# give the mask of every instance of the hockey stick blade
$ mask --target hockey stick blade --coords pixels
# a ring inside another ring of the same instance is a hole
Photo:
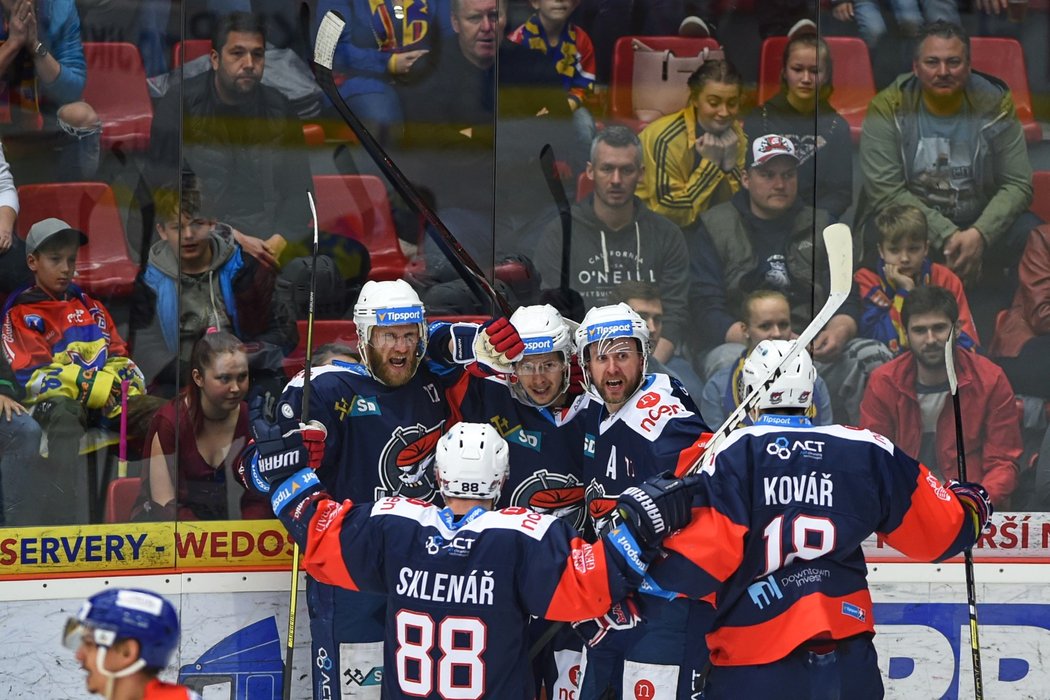
[[[811,343],[836,313],[849,294],[852,287],[853,263],[852,254],[852,234],[848,225],[837,223],[824,228],[823,237],[828,257],[830,284],[828,300],[799,336],[791,349],[758,387],[752,390],[718,429],[714,431],[704,451],[688,469],[686,473],[713,470],[713,458],[718,447],[731,433],[736,425],[741,422],[758,400],[780,376],[782,369],[798,355],[800,351]]]
[[[556,204],[561,222],[562,234],[562,253],[560,285],[563,292],[568,293],[571,286],[570,274],[572,214],[571,209],[564,186],[559,175],[553,150],[550,144],[545,144],[540,151],[540,163],[546,183]]]
[[[438,216],[431,206],[427,204],[397,166],[351,109],[337,89],[332,72],[335,49],[346,22],[336,11],[328,11],[319,25],[314,48],[314,72],[318,85],[347,125],[354,133],[371,158],[398,192],[429,224],[428,229],[436,243],[462,278],[480,298],[491,301],[503,315],[510,316],[511,309],[506,299],[494,288],[480,268]]]
[[[950,393],[953,397],[958,393],[958,383],[954,360],[954,354],[955,332],[953,328],[945,345],[944,351],[945,353],[945,364]]]

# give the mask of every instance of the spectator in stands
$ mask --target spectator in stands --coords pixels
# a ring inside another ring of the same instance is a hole
[[[624,303],[631,307],[642,319],[648,327],[651,347],[657,347],[662,337],[664,309],[659,287],[652,282],[631,280],[619,283],[610,292],[606,299],[605,304]],[[699,396],[704,384],[696,374],[690,361],[680,353],[675,353],[666,364],[651,355],[648,360],[647,373],[658,373],[667,374],[679,380],[689,393],[694,396]]]
[[[703,388],[700,403],[701,413],[712,428],[721,425],[746,396],[742,371],[744,362],[758,344],[764,340],[791,340],[798,336],[792,327],[789,301],[782,292],[766,289],[759,289],[747,295],[741,307],[741,323],[747,343],[740,346],[741,352],[738,358],[715,370]],[[818,375],[814,384],[814,398],[806,413],[814,425],[829,425],[834,422],[829,391],[823,379]],[[752,425],[751,417],[746,417],[741,425]]]
[[[633,193],[644,172],[641,147],[637,136],[628,127],[613,125],[595,135],[586,172],[595,187],[592,196],[572,206],[571,287],[582,295],[587,309],[605,304],[606,297],[615,285],[624,281],[645,281],[657,284],[665,310],[663,336],[653,348],[652,356],[666,365],[681,341],[686,321],[686,299],[689,271],[686,245],[680,228],[660,214],[655,213]],[[562,240],[561,221],[552,221],[542,236],[536,257],[541,278],[549,284],[560,279]]]
[[[48,179],[93,180],[99,166],[101,122],[93,108],[81,99],[86,82],[86,64],[80,31],[80,22],[74,0],[2,0],[7,39],[0,46],[0,71],[7,86],[7,99],[12,112],[5,143],[12,151],[13,160],[40,158],[41,165],[47,168]],[[48,154],[56,147],[62,150],[57,168]],[[42,118],[43,128],[37,131]]]
[[[331,364],[336,361],[354,364],[355,363],[360,363],[360,356],[350,345],[338,342],[333,342],[322,345],[316,350],[313,364],[319,366],[327,364]]]
[[[1017,387],[1020,393],[1050,400],[1050,376],[1046,364],[1050,354],[1050,225],[1043,224],[1032,230],[1019,264],[1019,284],[1011,305],[998,319],[989,354],[1004,370],[1012,386]]]
[[[40,424],[47,440],[50,467],[38,481],[51,481],[54,494],[38,494],[37,502],[48,502],[47,514],[57,522],[87,523],[86,470],[77,464],[81,438],[88,427],[115,430],[122,410],[122,382],[128,382],[128,438],[141,440],[160,400],[146,395],[142,373],[128,355],[127,347],[107,309],[72,283],[79,247],[87,241],[87,235],[52,217],[33,224],[27,236],[27,263],[34,276],[34,284],[8,301],[3,318],[3,351],[15,374],[16,382],[25,388],[27,405],[33,405],[33,416]]]
[[[961,24],[956,0],[895,0],[885,3],[878,0],[831,0],[833,17],[843,22],[855,21],[859,33],[873,53],[883,36],[887,33],[887,26],[883,14],[883,6],[888,4],[899,32],[903,37],[915,37],[923,23],[943,20],[957,25]]]
[[[693,223],[702,212],[729,199],[739,188],[747,147],[747,138],[737,117],[741,101],[742,77],[727,60],[706,60],[689,78],[690,101],[683,110],[664,116],[648,125],[640,134],[645,162],[645,172],[636,194],[655,212],[661,214],[683,228]]]
[[[2,147],[0,147],[0,305],[7,295],[29,283],[31,279],[26,263],[24,242],[15,233],[15,223],[19,208],[19,200],[13,177]]]
[[[942,480],[957,479],[957,448],[954,411],[949,394],[945,361],[945,345],[953,328],[958,328],[958,308],[952,292],[935,286],[916,288],[904,302],[902,320],[906,328],[909,351],[874,371],[861,406],[861,426],[885,435],[907,453],[914,455]],[[1013,390],[1003,371],[991,361],[973,352],[953,350],[958,382],[968,477],[981,482],[997,508],[1004,509],[1015,486],[1022,447],[1018,415]]]
[[[28,497],[31,492],[30,484],[40,476],[37,463],[41,432],[39,424],[33,419],[28,410],[20,401],[25,395],[24,387],[17,382],[5,356],[0,353],[0,478],[2,497],[0,501],[0,525],[15,526],[35,524],[34,517],[41,505]]]
[[[169,91],[157,104],[150,142],[151,182],[155,188],[177,180],[180,172],[186,168],[201,178],[207,209],[234,229],[259,241],[241,241],[256,257],[277,253],[271,234],[278,234],[291,243],[306,238],[310,215],[306,193],[313,187],[299,118],[280,91],[261,84],[265,66],[265,37],[263,21],[254,15],[240,12],[221,18],[211,48],[211,70],[183,82],[182,89]]]
[[[936,252],[943,255],[948,267],[969,285],[976,281],[983,266],[987,272],[1016,263],[1030,232],[1040,221],[1027,210],[1032,198],[1032,171],[1021,126],[1008,88],[1001,80],[971,71],[969,37],[960,26],[939,20],[921,27],[912,73],[903,75],[873,98],[864,121],[860,150],[861,171],[865,177],[854,220],[867,227],[876,213],[895,203],[917,205],[928,218],[929,236]]]
[[[814,231],[821,231],[830,222],[827,213],[797,200],[797,156],[791,140],[778,135],[766,135],[757,139],[748,150],[748,166],[742,177],[743,189],[730,200],[702,214],[697,225],[686,234],[690,249],[691,270],[690,305],[693,327],[708,335],[693,336],[691,346],[703,350],[726,343],[747,344],[745,329],[733,312],[749,292],[762,288],[781,290],[791,303],[794,326],[804,327],[812,316],[814,300],[826,299],[828,285],[827,268],[821,261],[826,260],[822,239],[818,235],[814,252]],[[832,401],[836,416],[843,422],[857,421],[860,397],[869,370],[891,357],[890,351],[879,343],[856,338],[859,300],[854,292],[816,338],[812,356],[829,387],[834,387]],[[705,367],[715,367],[739,355],[740,345],[728,345],[704,360]],[[707,369],[704,374],[710,378],[714,370]]]
[[[509,40],[544,55],[545,59],[559,75],[568,94],[569,106],[573,110],[575,123],[587,142],[593,137],[596,129],[589,107],[597,106],[594,91],[596,69],[593,44],[585,31],[568,20],[573,8],[572,0],[529,0],[535,12],[528,20],[509,35]]]
[[[201,189],[193,178],[188,178],[180,190],[162,188],[155,197],[156,227],[160,240],[151,247],[146,268],[137,279],[132,318],[136,354],[153,392],[166,397],[173,397],[177,374],[181,385],[187,385],[191,368],[188,363],[195,343],[208,327],[228,331],[243,341],[253,379],[250,395],[280,395],[285,379],[281,360],[297,346],[298,338],[295,318],[287,300],[274,297],[277,270],[271,265],[246,253],[232,236],[228,226],[215,220],[206,209]]]
[[[765,134],[779,134],[791,139],[800,160],[798,175],[799,199],[828,212],[833,220],[839,220],[852,203],[853,193],[852,145],[849,125],[828,102],[832,89],[832,63],[829,49],[825,41],[812,34],[795,34],[785,45],[782,62],[781,91],[753,111],[744,122],[744,130],[750,142]]]
[[[917,287],[930,285],[948,289],[955,297],[960,313],[960,346],[969,350],[980,342],[962,283],[954,273],[943,265],[931,261],[928,256],[929,243],[926,217],[918,206],[903,204],[894,204],[879,212],[872,223],[877,236],[878,259],[874,269],[862,267],[855,272],[854,277],[862,299],[862,313],[860,323],[860,336],[877,340],[887,345],[894,355],[900,354],[906,346],[906,332],[901,319],[901,309],[909,293]]]
[[[190,361],[191,377],[179,397],[164,405],[153,418],[147,438],[148,468],[143,471],[141,493],[132,516],[137,520],[202,520],[267,518],[273,515],[267,500],[256,492],[244,488],[231,471],[243,454],[250,436],[246,398],[249,380],[248,360],[242,342],[228,332],[215,331],[206,333],[194,345]]]
[[[417,85],[399,86],[406,118],[403,169],[408,177],[433,192],[440,216],[476,261],[497,260],[500,254],[519,249],[521,236],[536,238],[543,223],[556,213],[538,158],[543,145],[550,144],[560,160],[583,163],[586,145],[575,140],[571,113],[560,78],[548,63],[537,59],[536,53],[515,43],[503,41],[507,0],[451,0],[452,26],[457,40],[441,53],[433,73]],[[429,272],[438,283],[459,277],[429,242],[424,249]],[[494,152],[498,137],[499,159]]]
[[[398,0],[322,0],[317,4],[316,18],[319,23],[328,11],[339,11],[346,23],[335,50],[333,69],[339,78],[339,92],[373,135],[382,143],[387,144],[398,140],[403,118],[401,103],[392,83],[416,82],[428,74],[434,63],[431,53],[453,39],[449,0],[424,0],[408,3]]]

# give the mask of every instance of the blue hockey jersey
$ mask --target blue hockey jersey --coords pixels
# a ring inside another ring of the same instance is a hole
[[[709,431],[693,401],[677,381],[664,374],[649,374],[623,407],[610,415],[601,400],[591,396],[583,416],[585,435],[583,470],[588,508],[599,532],[617,496],[625,489],[663,471],[676,471],[681,460],[689,460],[682,453],[693,445],[703,432]]]
[[[626,596],[638,578],[617,555],[608,554],[603,543],[588,545],[564,520],[516,507],[493,512],[476,508],[457,521],[450,511],[415,499],[387,498],[372,504],[319,500],[306,528],[286,522],[291,532],[306,533],[304,568],[320,581],[354,590],[377,592],[387,596],[383,698],[498,698],[502,700],[532,700],[534,696],[526,630],[531,614],[555,620],[585,619],[603,614],[612,602]]]
[[[436,444],[448,424],[455,422],[445,391],[466,378],[461,371],[437,373],[429,362],[423,361],[412,380],[402,387],[389,387],[373,379],[362,365],[339,362],[312,369],[309,417],[323,423],[327,429],[324,458],[317,474],[329,493],[337,499],[376,500],[392,494],[431,501],[436,495],[431,465]],[[303,380],[301,371],[285,388],[281,399],[296,408],[301,407]]]
[[[587,397],[580,396],[567,408],[538,408],[524,404],[513,396],[506,380],[496,376],[483,378],[473,376],[466,382],[458,383],[449,394],[450,399],[459,409],[463,421],[491,423],[508,442],[510,462],[508,479],[502,490],[498,506],[521,506],[565,518],[576,528],[582,528],[585,516],[583,484],[581,480],[584,443],[584,432],[581,411],[587,404]]]
[[[813,427],[806,418],[766,414],[753,426],[737,430],[721,446],[694,502],[692,523],[663,542],[668,557],[650,567],[649,574],[663,588],[713,600],[718,612],[707,639],[713,665],[756,665],[778,661],[809,640],[841,639],[875,631],[861,542],[875,531],[884,535],[887,543],[916,560],[936,561],[957,553],[976,540],[975,527],[952,491],[941,485],[922,464],[900,451],[887,438],[867,430],[838,426]]]

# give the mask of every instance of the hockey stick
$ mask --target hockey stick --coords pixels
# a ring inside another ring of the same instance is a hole
[[[560,286],[563,293],[567,295],[570,291],[571,285],[571,271],[570,267],[572,218],[571,209],[564,186],[559,176],[554,153],[550,144],[545,144],[540,151],[540,163],[546,183],[553,197],[558,209],[562,228],[562,252]]]
[[[503,315],[509,316],[512,310],[506,300],[491,284],[477,264],[469,255],[429,204],[427,204],[393,161],[349,107],[336,87],[332,73],[333,59],[337,43],[345,25],[344,19],[337,11],[327,11],[319,26],[315,45],[313,69],[318,84],[342,118],[355,134],[369,155],[396,189],[426,220],[435,242],[447,256],[459,274],[479,297],[491,301]]]
[[[123,478],[127,477],[127,454],[128,426],[127,421],[129,380],[123,380],[120,385],[121,389],[121,415],[119,425],[119,438],[117,478]]]
[[[964,566],[969,617],[970,639],[975,695],[975,700],[983,700],[983,678],[982,674],[978,631],[977,608],[972,548],[967,548],[964,552]],[[953,328],[945,345],[945,363],[949,387],[952,397],[954,412],[957,449],[958,480],[965,483],[967,478],[963,430],[957,377],[954,361],[956,330]]]
[[[800,351],[811,343],[836,313],[851,291],[853,271],[852,248],[852,234],[848,225],[837,223],[824,228],[823,236],[828,257],[830,282],[829,297],[821,309],[799,336],[791,349],[760,385],[751,391],[719,428],[715,431],[701,454],[683,474],[689,474],[713,468],[713,459],[719,445],[725,440],[761,397],[780,376],[782,369],[797,356]]]
[[[319,232],[317,212],[312,194],[307,192],[313,223],[312,262],[308,300],[307,337],[300,422],[305,423],[309,422],[309,404],[310,400],[316,284],[316,269],[319,243],[318,236]],[[290,700],[295,636],[295,627],[298,589],[300,549],[298,543],[293,541],[289,612],[289,618],[285,656],[285,669],[282,700]]]

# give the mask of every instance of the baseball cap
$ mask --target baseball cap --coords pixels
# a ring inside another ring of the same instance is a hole
[[[764,165],[776,157],[785,156],[792,158],[795,162],[799,162],[794,145],[789,138],[773,134],[769,134],[755,139],[748,153],[748,167]]]
[[[37,222],[30,229],[26,241],[26,251],[30,254],[34,253],[45,241],[58,234],[67,231],[73,231],[79,235],[79,245],[84,246],[89,240],[83,232],[73,228],[65,221],[55,218],[48,218]]]

